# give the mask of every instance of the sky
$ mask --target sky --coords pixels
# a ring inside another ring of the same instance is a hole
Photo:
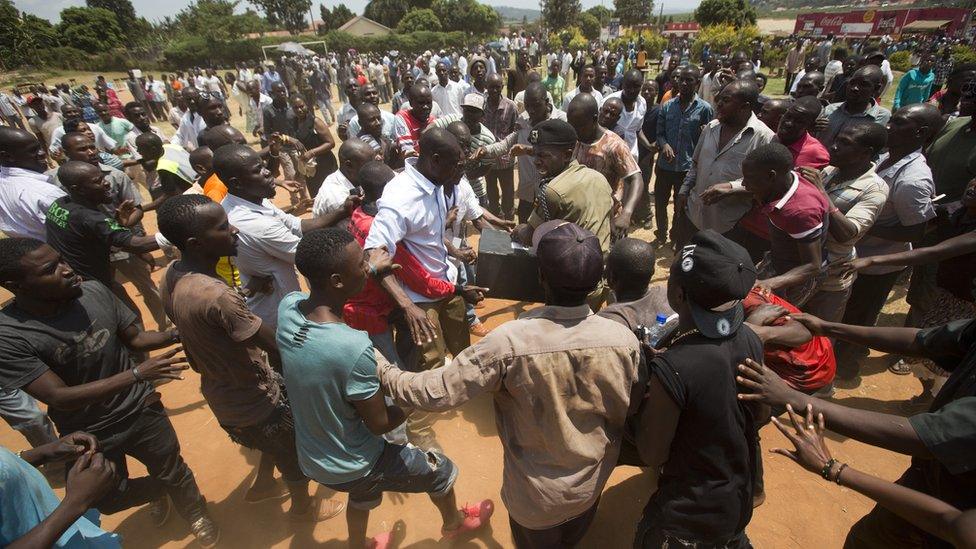
[[[54,22],[58,21],[61,10],[68,7],[85,5],[85,0],[13,0],[16,7],[24,12],[34,14]],[[191,2],[191,0],[132,0],[137,14],[152,20],[175,14]],[[667,0],[664,4],[665,13],[687,12],[695,8],[700,0]],[[480,0],[488,5],[527,7],[517,0]],[[345,4],[356,13],[361,13],[368,0],[344,0]],[[602,4],[612,9],[613,0],[582,0],[583,9]],[[336,0],[312,0],[314,15],[318,18],[318,3],[323,3],[330,7],[336,4]],[[246,0],[242,0],[239,7],[243,9],[249,5]],[[655,4],[655,12],[661,7],[660,0]]]

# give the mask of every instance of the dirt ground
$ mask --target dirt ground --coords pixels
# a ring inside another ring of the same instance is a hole
[[[316,525],[294,526],[286,520],[287,501],[246,504],[243,497],[253,478],[258,454],[235,445],[222,430],[201,395],[198,375],[189,370],[183,378],[160,387],[162,400],[177,431],[185,457],[222,531],[221,548],[303,547],[344,547],[347,534],[343,515]],[[846,488],[827,483],[780,456],[763,453],[767,501],[757,509],[747,531],[755,546],[780,548],[841,547],[848,528],[872,507],[872,502]],[[505,509],[500,499],[502,452],[496,434],[491,399],[485,395],[452,412],[440,416],[434,428],[447,455],[460,466],[461,474],[456,486],[459,503],[473,503],[487,497],[497,502],[491,530],[456,545],[467,547],[513,547]],[[581,547],[600,549],[626,547],[631,543],[635,525],[655,483],[654,475],[632,467],[619,467],[608,481],[596,519]],[[372,515],[368,532],[371,536],[391,527],[399,519],[406,521],[406,540],[402,546],[414,549],[440,546],[440,522],[435,507],[423,496],[390,494]],[[899,414],[898,403],[919,392],[915,379],[888,374],[886,357],[875,353],[861,363],[865,381],[855,390],[838,390],[834,398],[843,405]],[[147,508],[138,508],[103,517],[103,526],[120,534],[128,547],[196,547],[185,523],[175,515],[160,530],[152,527]],[[864,471],[891,480],[897,479],[908,465],[909,458],[831,434],[830,447],[834,457]],[[489,298],[479,315],[490,329],[508,321],[532,305]],[[878,324],[901,325],[907,308],[904,299],[905,287],[899,286],[890,298]],[[4,423],[0,427],[0,443],[15,452],[26,448],[26,441]],[[761,431],[764,449],[787,445],[786,439],[770,424]],[[660,251],[654,283],[663,284],[673,255],[667,250]],[[143,466],[130,459],[130,475],[145,475]],[[147,231],[155,231],[155,215],[147,214]],[[244,125],[233,105],[233,124]],[[651,240],[649,231],[636,231],[635,236]],[[154,322],[144,309],[143,315],[150,330]],[[278,204],[287,204],[287,196],[279,191]],[[319,486],[319,494],[331,495],[329,490]],[[10,296],[0,292],[0,303]],[[157,281],[163,271],[153,274]]]

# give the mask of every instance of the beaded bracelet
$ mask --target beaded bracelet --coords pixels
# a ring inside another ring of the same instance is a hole
[[[837,462],[837,460],[831,457],[826,463],[822,469],[820,475],[821,473],[822,478],[829,481],[829,474],[832,468]]]
[[[837,485],[841,484],[840,480],[840,476],[842,472],[842,471],[846,469],[848,465],[846,463],[842,463],[838,469],[838,470],[835,476],[834,481]]]

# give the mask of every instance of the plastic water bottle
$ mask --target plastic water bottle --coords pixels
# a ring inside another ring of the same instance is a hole
[[[667,322],[667,315],[661,314],[656,315],[656,325],[649,330],[649,342],[652,348],[657,348],[659,343],[665,334],[665,325]]]

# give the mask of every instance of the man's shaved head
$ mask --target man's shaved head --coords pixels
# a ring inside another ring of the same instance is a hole
[[[231,125],[226,123],[208,128],[201,133],[198,139],[199,143],[208,147],[215,152],[224,146],[231,144],[238,144],[242,145],[246,144],[246,139],[240,131]]]
[[[567,108],[567,116],[572,118],[581,117],[595,117],[598,112],[598,105],[596,100],[592,94],[586,94],[582,93],[577,95],[571,101]]]
[[[338,155],[339,162],[342,163],[347,161],[361,159],[360,162],[364,163],[374,158],[375,152],[371,145],[359,139],[350,139],[343,142],[339,148]]]

